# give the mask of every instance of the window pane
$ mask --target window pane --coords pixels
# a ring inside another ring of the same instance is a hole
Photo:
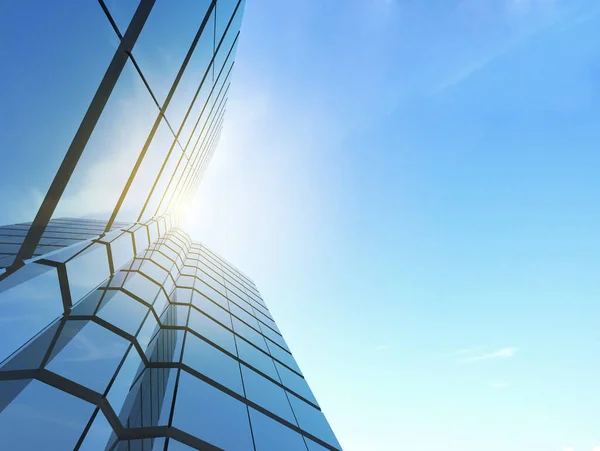
[[[189,327],[199,334],[205,337],[210,341],[221,347],[232,354],[236,356],[236,349],[234,340],[234,336],[232,332],[203,314],[194,309],[191,309]]]
[[[84,321],[68,321],[58,340],[57,345],[62,347],[57,353],[53,351],[54,357],[46,367],[49,370],[100,393],[104,392],[129,346],[129,342],[123,338],[92,322]]]
[[[239,368],[239,363],[216,348],[197,337],[192,334],[188,333],[186,339],[184,349],[183,363],[219,383],[243,396],[243,390]]]
[[[295,392],[299,395],[305,398],[314,404],[318,405],[317,401],[304,378],[301,377],[286,367],[275,361],[275,366],[277,367],[277,371],[280,377],[282,382],[286,387]]]
[[[57,272],[55,268],[32,263],[23,267],[6,279],[0,281],[0,310],[2,314],[2,340],[0,340],[0,361],[2,361],[18,348],[48,325],[64,312]]]
[[[305,402],[290,393],[289,398],[300,427],[310,433],[333,446],[340,448],[341,447],[322,412],[311,406]]]
[[[228,451],[245,451],[253,449],[253,445],[246,406],[232,397],[187,373],[182,371],[180,378],[173,422],[173,426],[177,427],[203,440]],[[235,431],[234,435],[231,431]]]
[[[132,52],[160,103],[164,101],[189,48],[192,41],[198,30],[208,8],[210,0],[179,0],[175,3],[171,0],[158,0],[155,5]]]
[[[45,0],[24,1],[3,1],[0,16],[0,57],[3,62],[0,92],[0,124],[0,147],[11,150],[3,153],[3,167],[10,167],[11,171],[4,171],[0,183],[0,192],[12,194],[3,198],[3,207],[0,211],[0,225],[29,219],[39,206],[41,196],[45,194],[70,144],[113,56],[118,44],[118,39],[97,2],[79,1],[72,2],[66,7],[57,7],[56,3]],[[27,189],[23,189],[23,180],[27,180]]]
[[[109,215],[117,202],[159,112],[158,108],[133,65],[129,59],[125,66],[89,140],[74,172],[56,209],[53,217],[69,216]],[[105,177],[110,173],[110,178]]]
[[[279,451],[283,450],[290,451],[306,451],[306,446],[302,436],[298,433],[278,422],[249,407],[249,411],[256,447],[256,451]]]
[[[289,404],[285,391],[280,387],[271,382],[249,368],[242,366],[242,371],[245,389],[247,398],[268,410],[274,414],[293,424],[297,424]]]
[[[244,340],[236,336],[237,347],[240,359],[277,381],[279,381],[279,378],[274,366],[273,359],[268,355],[248,343]]]
[[[20,393],[0,414],[0,435],[3,449],[10,450],[69,450],[74,448],[93,412],[94,406],[82,400],[36,380],[32,380]],[[1,381],[0,386],[0,393],[10,386],[12,381]]]

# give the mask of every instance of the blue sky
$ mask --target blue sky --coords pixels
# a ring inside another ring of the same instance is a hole
[[[597,275],[600,268],[600,185],[598,181],[600,126],[600,6],[594,0],[390,0],[302,1],[248,0],[222,140],[199,191],[186,226],[191,235],[223,255],[256,281],[345,450],[455,451],[599,451],[600,308]],[[9,2],[0,5],[0,58],[8,62],[0,76],[6,91],[0,118],[5,170],[0,182],[2,224],[31,219],[116,46],[114,35],[95,3],[74,2],[69,13],[40,1],[33,15]],[[152,101],[129,65],[101,124],[103,132],[90,146],[56,214],[107,216],[154,119]],[[173,37],[172,47],[141,42],[134,51],[159,67],[169,67],[193,21],[174,12],[175,31],[167,25],[161,32]],[[168,134],[159,129],[157,143],[169,143]],[[21,24],[27,22],[32,29],[23,34]]]
[[[600,13],[597,2],[549,0],[468,0],[458,1],[348,0],[342,9],[338,2],[253,0],[246,8],[225,132],[199,192],[191,232],[255,278],[345,450],[460,451],[590,451],[599,444],[600,307],[597,274],[600,269],[598,155],[600,136]]]

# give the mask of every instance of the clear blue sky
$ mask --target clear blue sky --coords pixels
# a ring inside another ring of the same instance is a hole
[[[300,1],[252,0],[247,4],[224,138],[198,194],[194,236],[220,252],[256,280],[345,450],[459,451],[589,451],[600,444],[600,284],[600,184],[598,180],[600,131],[600,4],[591,0],[452,0],[421,2],[401,0]]]
[[[248,0],[222,142],[201,186],[188,227],[190,234],[224,256],[255,280],[346,451],[590,451],[600,444],[600,205],[600,152],[600,6],[596,0],[301,0]],[[0,5],[0,58],[7,63],[0,72],[4,95],[0,117],[4,168],[0,182],[0,224],[31,219],[116,45],[113,33],[94,2],[73,2],[68,14],[51,3],[39,2],[33,15],[9,1]],[[118,88],[132,97],[110,105],[104,127],[127,124],[127,130],[95,140],[57,214],[106,215],[121,185],[106,193],[106,174],[124,179],[147,134],[145,123],[154,118],[151,102],[129,66]],[[155,49],[151,42],[145,47],[149,61],[171,67],[177,47]],[[167,27],[162,32],[173,36],[181,30]],[[134,52],[144,52],[143,40]],[[112,172],[116,160],[122,171]]]

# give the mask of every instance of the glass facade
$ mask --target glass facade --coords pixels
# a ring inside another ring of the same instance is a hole
[[[43,43],[21,38],[1,51],[9,62],[4,75],[2,120],[10,132],[2,135],[2,147],[15,150],[2,166],[27,175],[0,177],[1,193],[21,192],[25,182],[33,191],[46,192],[28,219],[10,221],[13,210],[8,199],[0,214],[6,226],[0,227],[0,448],[14,450],[256,450],[341,450],[340,446],[255,284],[245,275],[205,246],[193,241],[178,225],[217,145],[223,123],[245,0],[162,0],[84,1],[65,4],[33,0],[8,3],[0,17],[0,29],[9,33],[32,26],[46,34]],[[38,99],[37,105],[28,104],[18,95],[28,89]],[[27,127],[37,130],[29,137],[11,132]]]
[[[0,434],[7,449],[173,450],[182,449],[270,450],[341,449],[254,282],[206,247],[193,241],[167,216],[141,224],[123,225],[102,236],[79,241],[36,257],[0,282],[0,306],[3,320],[11,323],[0,332]],[[66,220],[57,221],[79,237],[78,225],[91,234],[98,221]]]

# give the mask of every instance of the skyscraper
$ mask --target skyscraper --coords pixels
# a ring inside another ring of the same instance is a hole
[[[1,144],[11,155],[3,153],[3,171],[28,159],[34,190],[46,179],[46,190],[31,221],[16,221],[0,228],[0,434],[2,449],[21,450],[304,450],[341,449],[256,286],[248,277],[203,245],[194,242],[178,225],[220,137],[242,15],[245,1],[216,0],[113,2],[100,0],[63,5],[40,1],[35,5],[11,4],[3,16],[3,29],[26,29],[31,23],[49,27],[56,33],[29,35],[25,42],[16,42],[5,85],[7,120],[15,130],[34,128],[35,137],[6,133]],[[39,107],[26,113],[18,109],[20,84],[28,83],[16,54],[31,42],[29,62],[53,61],[36,75],[57,88],[40,90]],[[0,186],[4,194],[12,193],[16,182],[7,175]],[[43,160],[58,153],[63,162]],[[39,144],[48,152],[33,155]],[[53,102],[58,90],[63,102]],[[44,167],[57,167],[49,176]]]

